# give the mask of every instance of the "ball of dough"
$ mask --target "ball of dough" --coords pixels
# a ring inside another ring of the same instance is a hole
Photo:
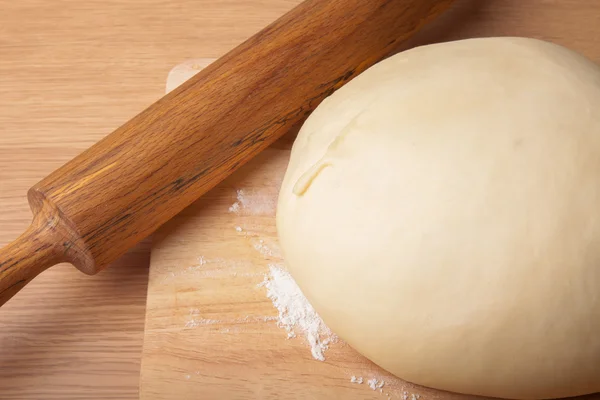
[[[408,381],[450,391],[508,398],[533,399],[569,396],[600,391],[600,68],[582,56],[555,44],[524,38],[486,38],[431,45],[404,52],[375,65],[324,101],[304,124],[295,143],[280,194],[277,221],[282,249],[291,273],[325,322],[355,349],[385,369]]]

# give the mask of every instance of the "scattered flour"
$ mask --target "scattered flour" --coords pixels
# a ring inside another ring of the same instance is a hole
[[[197,261],[198,265],[193,265],[182,269],[174,266],[165,267],[162,273],[161,283],[166,283],[173,280],[184,279],[187,281],[191,279],[199,279],[209,277],[233,276],[248,277],[263,277],[264,275],[252,262],[245,260],[235,260],[220,258],[214,258],[210,259],[204,256],[200,256]]]
[[[265,243],[265,239],[260,239],[256,240],[252,240],[253,248],[266,258],[277,258],[281,259],[282,255],[280,250],[278,246],[274,243]]]
[[[184,326],[186,328],[196,328],[202,325],[229,324],[231,325],[238,324],[249,324],[255,322],[263,322],[276,321],[278,317],[261,317],[246,315],[244,318],[224,319],[194,318],[187,320]],[[222,334],[224,331],[229,332],[229,328],[225,328],[221,330]]]
[[[234,213],[238,213],[240,209],[240,206],[238,202],[237,202],[230,206],[229,208],[229,212]]]
[[[208,325],[217,324],[222,322],[221,320],[211,319],[199,318],[196,318],[188,320],[184,326],[186,328],[195,328],[202,325]]]
[[[229,207],[229,212],[234,213],[240,213],[242,210],[251,215],[274,215],[276,207],[276,195],[271,194],[258,191],[250,191],[239,189],[236,193],[237,200],[233,205]]]
[[[264,239],[263,241],[262,239],[257,242],[253,244],[253,247],[260,253],[264,256],[269,257],[267,256],[272,256],[272,252],[270,248],[264,245]]]
[[[402,400],[419,400],[421,396],[418,394],[410,393],[407,391],[403,391],[402,396]]]
[[[277,320],[277,324],[288,332],[288,338],[296,337],[297,330],[303,334],[311,349],[311,353],[314,358],[321,361],[325,361],[324,351],[328,349],[329,344],[337,340],[337,338],[324,323],[303,294],[290,274],[279,266],[271,264],[269,267],[269,273],[265,274],[264,281],[258,286],[264,286],[267,290],[267,295],[271,300],[279,313]]]
[[[372,390],[375,390],[383,388],[383,387],[385,384],[386,383],[382,380],[379,380],[375,378],[374,378],[367,380],[367,383]]]
[[[302,335],[310,347],[312,356],[317,360],[325,361],[324,353],[328,348],[329,344],[337,340],[337,336],[332,333],[309,303],[289,273],[276,264],[269,264],[269,273],[260,275],[265,279],[258,285],[266,288],[267,296],[278,311],[278,317],[252,317],[248,316],[232,320],[221,320],[202,318],[198,309],[191,310],[189,318],[185,323],[185,328],[194,328],[202,325],[225,324],[240,324],[264,321],[277,321],[277,325],[286,330],[288,338],[294,338],[298,335]],[[274,215],[276,206],[276,196],[264,192],[240,189],[236,192],[237,200],[228,210],[233,213],[251,215]],[[202,256],[198,258],[198,265],[187,268],[184,273],[192,273],[203,276],[217,276],[225,273],[232,276],[242,275],[246,276],[257,275],[251,270],[252,264],[245,261],[234,261],[222,259],[208,259]],[[268,262],[272,259],[281,260],[282,254],[275,240],[262,238],[257,234],[247,230],[247,226],[235,225],[235,231],[248,237],[254,249],[262,255]],[[216,263],[227,266],[227,268],[209,268],[211,263]],[[230,332],[230,328],[221,328],[220,332],[225,333]],[[361,377],[358,383],[364,383]]]
[[[289,273],[276,264],[269,264],[269,272],[265,274],[263,282],[258,285],[267,288],[267,295],[273,303],[274,307],[278,310],[277,325],[285,329],[289,338],[295,338],[298,333],[302,335],[310,347],[313,358],[321,361],[325,361],[324,352],[330,343],[338,339],[323,322],[314,309],[309,303]],[[244,190],[240,189],[237,193],[237,201],[229,208],[230,212],[239,213],[243,210],[247,214],[254,215],[269,214],[274,216],[276,205],[276,196],[264,192]],[[282,258],[282,254],[276,242],[262,237],[247,230],[246,226],[235,226],[236,231],[248,237],[254,249],[264,257],[268,262],[274,259],[279,262]]]
[[[353,383],[362,384],[363,382],[363,378],[361,377],[357,377],[353,375],[350,380]]]

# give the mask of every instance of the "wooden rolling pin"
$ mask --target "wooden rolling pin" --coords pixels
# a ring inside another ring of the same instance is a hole
[[[189,81],[161,99],[111,134],[31,188],[27,195],[34,215],[32,224],[23,235],[0,251],[0,305],[4,303],[41,272],[55,264],[69,262],[88,275],[98,272],[229,175],[305,117],[327,96],[358,74],[396,49],[400,43],[449,6],[454,0],[307,0],[272,24],[212,64]]]

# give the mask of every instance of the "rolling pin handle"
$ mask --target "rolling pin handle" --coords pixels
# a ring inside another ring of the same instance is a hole
[[[53,240],[52,228],[45,224],[40,224],[36,219],[28,229],[17,239],[0,250],[0,306],[4,304],[28,283],[40,273],[48,268],[65,260],[57,250],[58,249]]]

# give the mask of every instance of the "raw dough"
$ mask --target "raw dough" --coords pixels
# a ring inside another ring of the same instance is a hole
[[[600,68],[582,56],[554,44],[523,38],[486,38],[432,45],[409,50],[377,64],[323,102],[305,123],[295,143],[279,199],[277,226],[289,271],[327,324],[354,348],[380,366],[411,382],[456,392],[521,399],[562,397],[600,391]]]

